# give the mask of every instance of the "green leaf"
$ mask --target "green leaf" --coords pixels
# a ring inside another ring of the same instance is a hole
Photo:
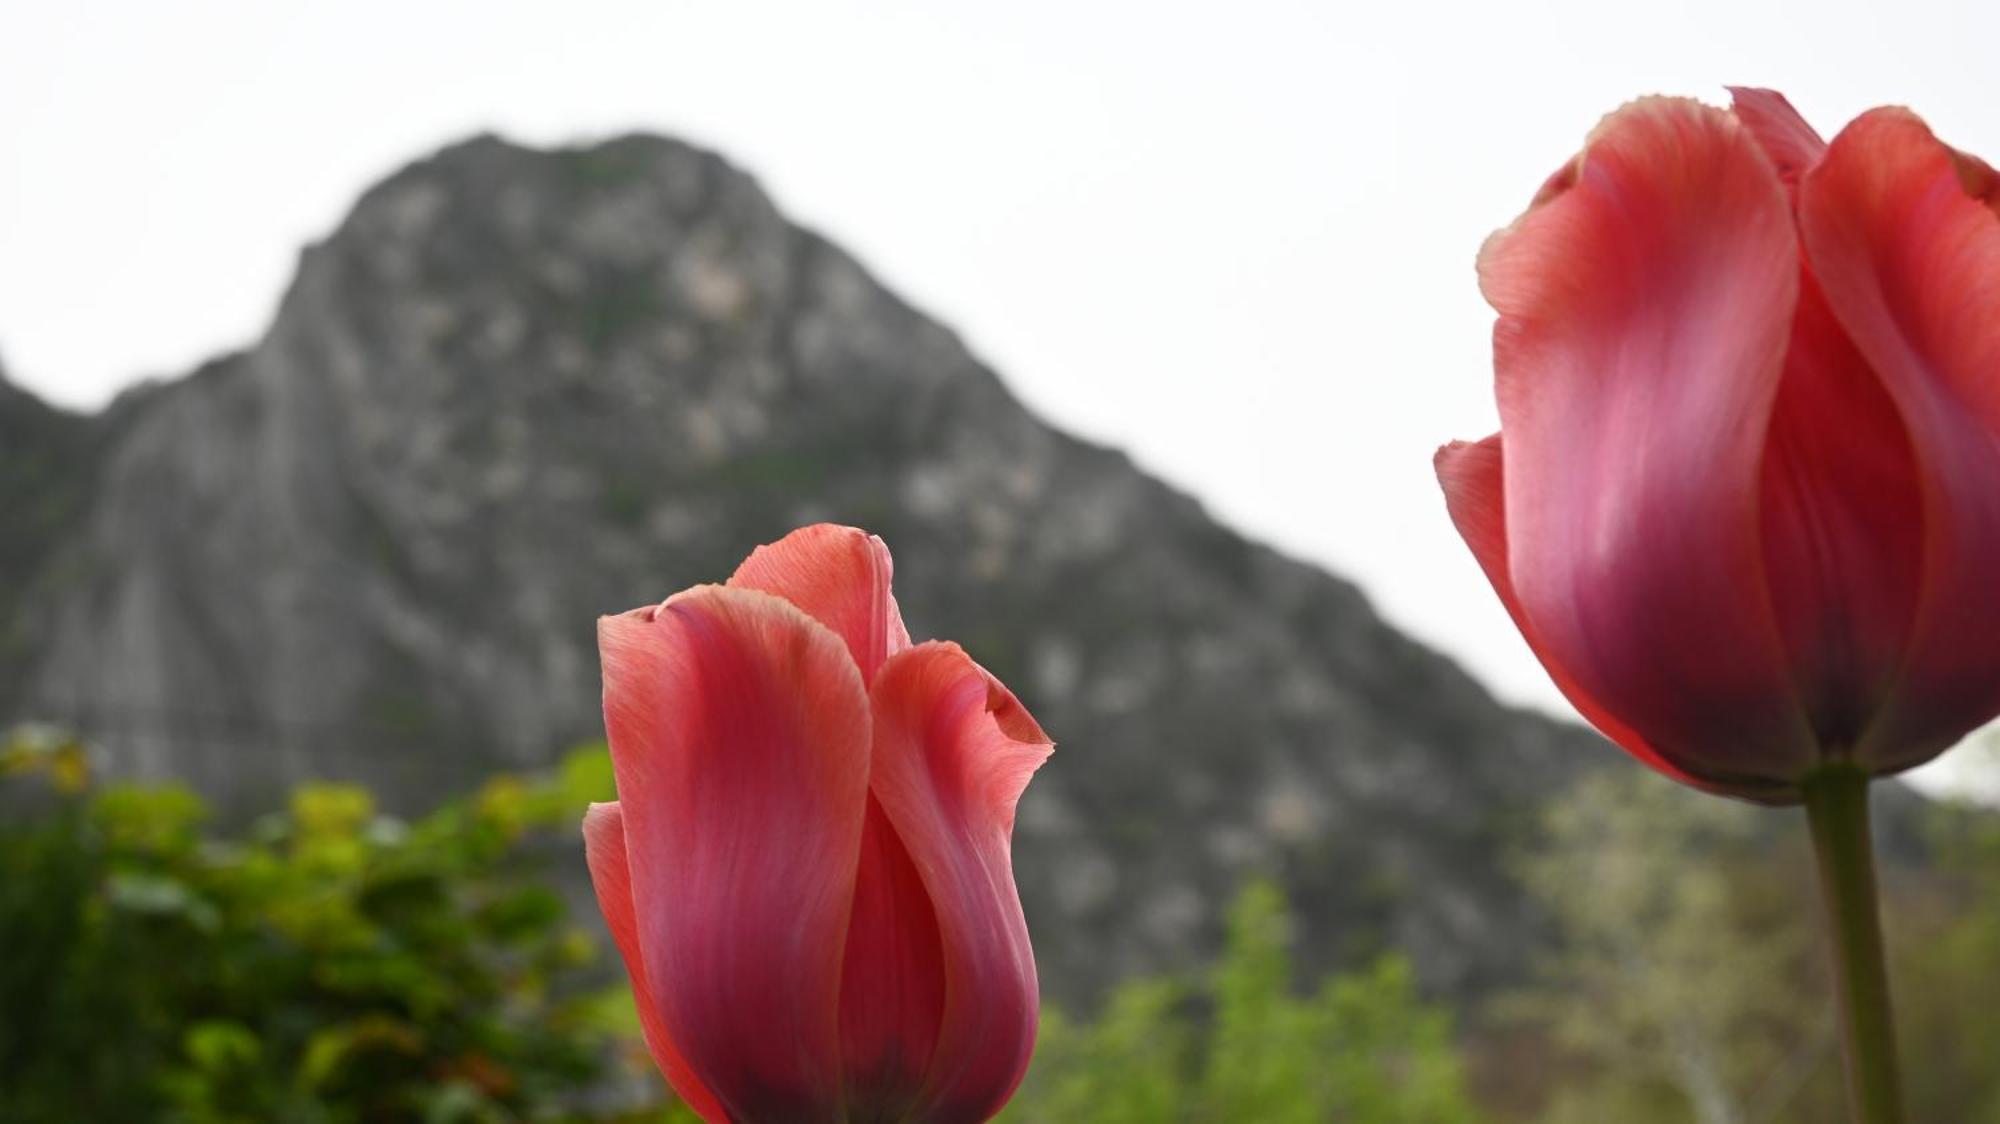
[[[254,1065],[261,1056],[261,1045],[256,1035],[248,1028],[236,1022],[225,1020],[203,1020],[192,1024],[183,1035],[183,1049],[191,1061],[201,1070],[218,1071]]]

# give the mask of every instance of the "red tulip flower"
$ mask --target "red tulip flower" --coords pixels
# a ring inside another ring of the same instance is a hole
[[[1612,114],[1515,223],[1491,237],[1479,258],[1481,288],[1500,316],[1493,334],[1501,433],[1441,450],[1436,463],[1454,521],[1534,651],[1568,699],[1605,735],[1663,773],[1705,789],[1768,803],[1798,802],[1805,780],[1832,765],[1880,776],[1928,761],[2000,711],[2000,178],[1984,163],[1947,147],[1905,109],[1864,113],[1828,145],[1773,91],[1736,90],[1733,112],[1678,99],[1642,99]]]
[[[1642,99],[1612,114],[1515,223],[1490,238],[1479,259],[1481,288],[1500,316],[1493,333],[1500,434],[1440,450],[1436,464],[1453,519],[1521,631],[1560,689],[1592,724],[1643,762],[1689,785],[1758,802],[1805,803],[1820,862],[1841,997],[1854,1119],[1891,1124],[1901,1113],[1867,825],[1867,779],[1924,763],[2000,712],[2000,178],[1987,164],[1944,145],[1909,111],[1874,109],[1826,144],[1776,92],[1740,89],[1730,112],[1676,99]]]
[[[891,560],[882,541],[853,529],[819,524],[753,552],[724,586],[707,585],[599,622],[606,727],[621,801],[592,806],[584,822],[588,860],[600,905],[630,974],[647,1046],[675,1091],[709,1122],[981,1121],[997,1112],[1023,1077],[1039,1015],[1036,971],[1008,854],[1016,801],[1052,744],[1011,693],[951,642],[911,643],[890,590]]]

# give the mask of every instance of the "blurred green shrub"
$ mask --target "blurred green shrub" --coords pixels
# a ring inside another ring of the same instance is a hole
[[[1090,1121],[1102,1124],[1183,1121],[1272,1123],[1338,1121],[1348,1124],[1469,1124],[1479,1118],[1467,1096],[1448,1012],[1420,998],[1408,961],[1392,954],[1357,972],[1330,977],[1312,995],[1295,995],[1284,900],[1275,886],[1256,882],[1243,891],[1230,913],[1226,953],[1201,985],[1190,987],[1170,981],[1135,981],[1118,987],[1095,1022],[1076,1024],[1054,1011],[1045,1013],[1035,1061],[1021,1092],[1001,1119],[1019,1124]]]
[[[1930,875],[1893,898],[1888,921],[1892,975],[1912,1119],[1959,1119],[1980,1124],[2000,1124],[2000,968],[2000,817],[1985,808],[1948,804],[1936,810],[1929,828],[1940,862]]]
[[[1773,812],[1686,791],[1635,768],[1591,773],[1544,811],[1540,846],[1522,864],[1523,881],[1551,912],[1559,937],[1535,985],[1510,998],[1510,1016],[1541,1028],[1570,1074],[1542,1116],[1552,1122],[1618,1120],[1726,1124],[1839,1117],[1837,1053],[1822,954],[1811,926],[1819,911],[1803,832],[1781,832]]]
[[[490,1121],[585,1119],[615,1075],[607,1070],[637,1034],[623,982],[606,992],[591,938],[570,923],[565,902],[530,862],[537,837],[572,842],[583,803],[612,793],[602,747],[577,751],[550,779],[496,778],[474,795],[409,824],[378,812],[369,793],[346,785],[309,785],[238,839],[208,834],[204,803],[179,786],[89,788],[80,747],[39,735],[0,746],[11,814],[0,828],[0,1007],[0,1118],[12,1124],[166,1120],[197,1124],[233,1122]]]
[[[1526,887],[1547,909],[1556,929],[1537,980],[1497,1003],[1495,1022],[1519,1033],[1510,1060],[1512,1118],[1550,1124],[1683,1124],[1816,1124],[1845,1117],[1839,1050],[1814,871],[1802,815],[1714,800],[1633,768],[1589,774],[1545,808],[1538,844],[1520,865]],[[1920,810],[1929,831],[1928,854],[1913,857],[1884,850],[1882,900],[1910,1120],[2000,1124],[2000,1010],[1992,977],[2000,959],[2000,817],[1987,808],[1941,802]]]

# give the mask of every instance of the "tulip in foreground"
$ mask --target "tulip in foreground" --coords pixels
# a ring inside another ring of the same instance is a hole
[[[1521,631],[1566,697],[1604,734],[1659,771],[1698,788],[1766,803],[1806,803],[1819,848],[1845,986],[1850,1072],[1858,1120],[1896,1119],[1895,1073],[1867,839],[1866,780],[1925,762],[2000,712],[2000,180],[1985,163],[1944,145],[1908,110],[1874,109],[1825,143],[1776,92],[1738,89],[1732,111],[1676,99],[1642,99],[1611,115],[1514,224],[1490,238],[1479,259],[1480,286],[1498,313],[1494,350],[1501,433],[1441,450],[1436,461],[1452,517]]]
[[[653,606],[600,620],[605,719],[620,801],[592,806],[584,825],[588,860],[601,907],[630,974],[647,1046],[677,1093],[709,1122],[981,1121],[999,1111],[1021,1079],[1031,1053],[1038,1011],[1036,972],[1008,855],[1016,801],[1052,744],[1012,694],[953,643],[911,644],[890,589],[891,559],[881,540],[850,528],[819,524],[755,551],[724,585],[696,586]]]

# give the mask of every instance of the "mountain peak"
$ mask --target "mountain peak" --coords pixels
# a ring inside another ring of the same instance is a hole
[[[334,234],[309,249],[269,331],[254,347],[126,402],[80,446],[87,492],[37,534],[32,604],[0,605],[0,634],[18,638],[0,716],[68,721],[101,744],[124,775],[182,778],[243,807],[302,777],[358,778],[407,808],[502,767],[532,766],[601,731],[594,619],[724,575],[754,546],[818,519],[868,526],[896,549],[899,598],[917,635],[956,638],[1014,687],[1065,749],[1021,805],[1018,866],[1051,994],[1079,996],[1130,971],[1191,963],[1213,944],[1219,906],[1252,871],[1284,875],[1316,951],[1337,956],[1395,940],[1436,984],[1464,985],[1517,972],[1528,924],[1498,860],[1506,824],[1588,745],[1587,735],[1502,708],[1452,664],[1385,626],[1351,585],[1243,540],[1119,454],[1075,440],[1030,415],[951,333],[888,292],[840,249],[786,221],[752,179],[708,152],[643,135],[545,152],[482,135],[409,165],[366,193]]]

